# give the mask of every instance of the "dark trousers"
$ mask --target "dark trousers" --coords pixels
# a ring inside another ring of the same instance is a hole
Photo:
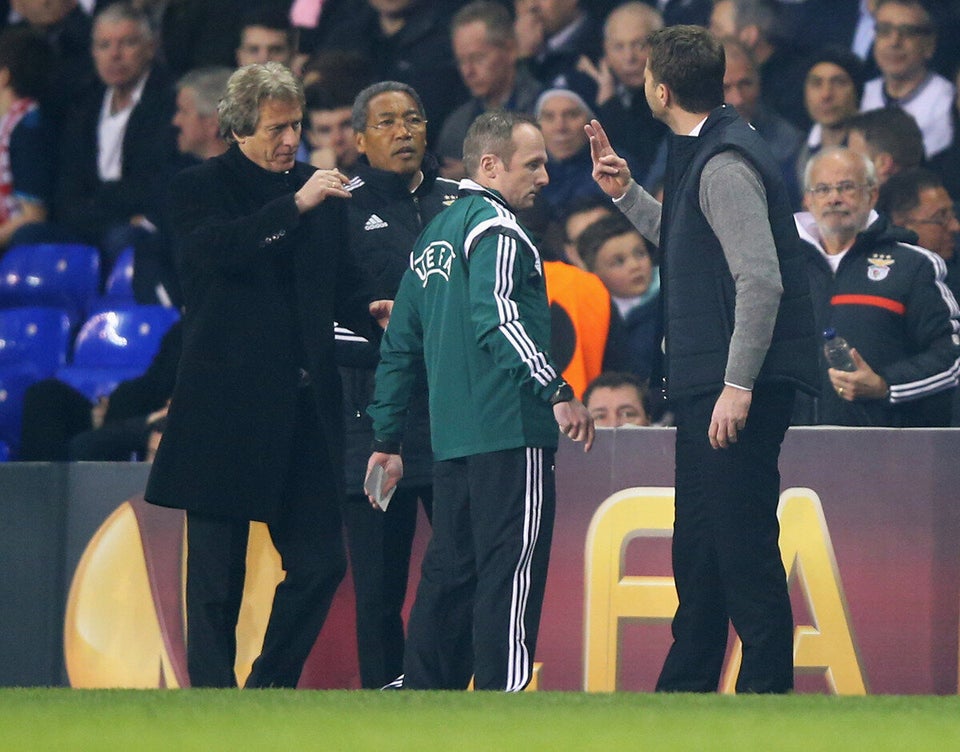
[[[356,600],[356,632],[361,683],[364,688],[380,688],[402,673],[404,646],[404,627],[401,613],[406,595],[412,544],[416,529],[418,499],[422,501],[427,517],[432,517],[432,486],[410,487],[398,487],[385,513],[373,509],[365,496],[349,495],[342,509]]]
[[[521,691],[530,682],[544,592],[555,511],[554,451],[537,448],[519,448],[439,462],[435,464],[433,534],[424,559],[416,599],[410,616],[404,662],[404,689],[465,689],[473,674],[475,689]]]
[[[677,425],[675,521],[673,539],[673,570],[680,603],[672,624],[673,642],[656,686],[658,691],[708,692],[717,690],[728,638],[728,619],[743,642],[743,659],[736,687],[738,692],[787,692],[793,687],[793,621],[785,574],[778,545],[779,525],[776,515],[780,491],[779,452],[793,407],[794,389],[777,385],[755,387],[746,425],[737,442],[726,449],[711,449],[707,433],[717,393],[679,400],[674,405]]]
[[[296,687],[305,662],[322,627],[334,595],[346,569],[338,496],[317,460],[323,450],[310,390],[302,389],[290,476],[285,481],[279,518],[267,526],[286,573],[284,580],[277,586],[260,656],[255,660],[246,687]],[[236,629],[244,583],[249,522],[187,512],[187,645],[188,667],[192,686],[236,687],[234,668],[236,653]]]

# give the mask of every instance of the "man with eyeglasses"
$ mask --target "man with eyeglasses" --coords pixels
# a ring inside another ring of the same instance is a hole
[[[343,328],[337,328],[337,358],[343,384],[346,431],[345,477],[347,496],[343,512],[356,599],[357,640],[361,683],[364,688],[380,688],[402,672],[404,633],[401,612],[405,598],[410,555],[420,500],[429,519],[432,505],[432,459],[425,373],[419,372],[403,438],[407,474],[385,513],[370,507],[362,488],[373,432],[366,410],[371,400],[378,357],[376,345]],[[405,83],[386,80],[363,89],[354,100],[351,117],[359,158],[355,165],[355,176],[347,186],[353,196],[347,208],[352,251],[374,284],[375,298],[394,299],[416,239],[423,227],[457,197],[458,183],[440,177],[436,158],[426,154],[426,113],[418,93]]]
[[[947,283],[956,298],[960,298],[960,254],[956,250],[960,226],[954,210],[954,202],[937,174],[925,168],[914,168],[895,175],[881,188],[877,210],[888,215],[894,224],[914,231],[918,237],[918,245],[940,255],[947,267]]]
[[[936,28],[929,13],[919,0],[878,0],[875,14],[875,27],[874,58],[882,75],[867,82],[860,107],[862,112],[884,107],[900,107],[915,119],[923,135],[925,153],[928,159],[947,148],[953,140],[953,122],[950,114],[955,92],[953,84],[942,76],[931,71],[929,66],[935,52],[937,41]]]
[[[950,425],[952,396],[960,374],[960,313],[955,298],[944,283],[946,271],[943,258],[916,245],[916,233],[893,225],[874,210],[878,194],[877,179],[872,161],[844,147],[832,147],[810,159],[804,177],[806,212],[795,215],[796,223],[807,254],[806,266],[818,329],[831,327],[851,344],[857,369],[849,373],[828,367],[820,355],[821,397],[798,397],[793,423],[901,427]]]

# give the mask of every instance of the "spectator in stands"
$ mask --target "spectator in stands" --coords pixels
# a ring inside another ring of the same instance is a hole
[[[228,146],[219,131],[217,108],[233,69],[226,67],[211,67],[191,71],[177,82],[176,110],[172,122],[177,131],[177,147],[182,157],[182,165],[193,164],[224,153]],[[134,242],[134,266],[133,289],[136,302],[143,304],[157,304],[179,308],[183,301],[182,292],[177,278],[166,218],[162,211],[157,222],[158,231],[140,235]]]
[[[647,381],[658,366],[660,333],[659,272],[650,254],[644,239],[629,221],[621,213],[600,219],[586,228],[579,237],[577,243],[579,254],[588,269],[599,277],[609,291],[622,333],[622,369],[633,373],[643,381]]]
[[[420,500],[428,517],[432,514],[433,457],[431,448],[425,372],[420,372],[410,401],[403,438],[404,476],[386,512],[372,508],[362,487],[373,438],[372,423],[366,411],[373,395],[375,369],[379,361],[379,348],[353,333],[337,329],[337,359],[343,384],[346,431],[344,472],[347,495],[343,510],[356,599],[357,642],[362,687],[381,688],[403,672],[404,630],[401,613],[405,599],[410,556]],[[415,241],[426,224],[457,198],[458,183],[440,177],[436,158],[426,153],[426,111],[416,91],[404,83],[389,81],[371,85],[357,95],[352,112],[352,125],[361,157],[356,167],[356,177],[347,185],[353,194],[347,208],[351,250],[372,281],[375,298],[393,299],[408,268]]]
[[[452,19],[450,29],[453,50],[461,77],[469,90],[472,98],[451,112],[444,121],[435,150],[441,160],[443,175],[454,180],[465,176],[462,161],[462,146],[468,127],[477,116],[490,109],[503,109],[532,115],[537,98],[544,88],[525,68],[517,66],[518,56],[513,24],[509,11],[502,4],[493,0],[476,0],[464,6]]]
[[[226,152],[227,144],[219,131],[217,108],[233,69],[221,66],[194,70],[181,77],[177,83],[176,111],[172,121],[177,130],[177,148],[183,154],[190,155],[201,161]]]
[[[297,159],[323,169],[333,164],[350,176],[357,157],[355,137],[350,120],[353,101],[359,92],[374,82],[370,59],[356,51],[332,49],[319,51],[304,62],[301,79],[304,85],[307,108],[303,134]],[[311,117],[317,117],[318,132],[311,131]]]
[[[535,116],[542,130],[548,156],[547,171],[551,182],[541,190],[541,199],[553,217],[560,217],[570,202],[583,196],[602,195],[592,176],[592,164],[587,137],[583,128],[594,115],[583,96],[570,89],[549,89],[539,96],[535,108]]]
[[[624,343],[618,317],[614,313],[609,292],[599,277],[586,269],[576,250],[576,241],[584,229],[599,218],[611,215],[616,210],[605,196],[586,196],[568,203],[563,217],[550,221],[543,233],[540,247],[551,314],[551,357],[578,397],[582,395],[588,383],[604,370],[618,370],[627,366]],[[539,228],[531,226],[532,232],[537,233]]]
[[[764,103],[803,131],[810,126],[801,96],[805,72],[804,53],[784,36],[779,17],[779,6],[775,0],[716,0],[710,19],[710,31],[718,38],[734,37],[750,51],[759,69]]]
[[[949,147],[929,161],[929,167],[940,175],[948,192],[952,196],[960,196],[960,65],[954,75],[954,82],[957,92],[951,114],[953,122],[954,138]]]
[[[848,129],[848,119],[858,112],[864,84],[862,63],[856,55],[842,48],[826,48],[815,53],[807,60],[809,65],[804,83],[804,105],[813,124],[798,156],[796,175],[801,176],[810,157],[825,147],[846,145]]]
[[[84,241],[101,248],[101,270],[105,274],[121,250],[155,229],[168,172],[178,163],[175,136],[171,122],[174,111],[174,90],[164,69],[155,63],[155,42],[148,18],[125,3],[109,5],[94,18],[93,54],[99,82],[74,108],[66,125],[59,163],[60,171],[55,204],[57,220]]]
[[[602,31],[598,20],[585,8],[585,4],[579,0],[515,0],[515,31],[518,41],[520,57],[534,76],[547,88],[568,86],[583,58],[595,63],[601,56]]]
[[[329,88],[319,82],[305,88],[306,116],[303,131],[303,141],[308,147],[308,162],[315,167],[322,169],[338,169],[347,176],[354,176],[359,155],[352,123],[352,105],[354,97],[347,99],[345,93]]]
[[[923,137],[915,120],[903,110],[896,108],[884,108],[859,113],[847,121],[848,133],[847,146],[852,150],[867,157],[874,163],[880,187],[893,175],[903,170],[919,166],[924,162]]]
[[[617,428],[625,426],[649,426],[650,422],[644,405],[646,400],[646,386],[632,373],[605,371],[591,381],[584,393],[584,403],[597,428]]]
[[[663,142],[668,129],[653,117],[644,94],[644,73],[646,62],[646,38],[652,32],[663,27],[663,20],[659,12],[648,4],[634,0],[616,7],[607,17],[603,27],[603,57],[596,67],[584,58],[581,65],[597,82],[596,108],[615,149],[635,155],[637,174],[644,175],[649,170],[659,146]]]
[[[920,0],[877,0],[875,15],[876,38],[873,55],[882,75],[867,82],[861,103],[861,110],[866,111],[883,107],[900,107],[915,119],[922,133],[925,155],[930,158],[947,148],[953,140],[953,125],[950,113],[955,93],[953,84],[942,76],[930,70],[929,65],[936,49],[937,35],[931,16]]]
[[[182,325],[178,320],[166,333],[148,369],[140,376],[120,383],[111,395],[94,404],[74,388],[54,378],[42,380],[28,388],[24,398],[22,430],[19,459],[25,461],[125,461],[146,456],[148,440],[158,421],[164,417],[175,381],[182,341]]]
[[[562,230],[562,246],[565,259],[568,263],[586,270],[586,265],[580,257],[577,248],[577,242],[584,229],[601,218],[612,215],[616,212],[610,201],[604,196],[584,196],[569,203],[565,208],[565,212],[561,218]]]
[[[808,40],[816,46],[842,49],[853,54],[861,61],[866,61],[872,66],[871,53],[874,35],[873,6],[876,0],[798,0],[778,0],[783,28],[794,38]],[[875,72],[875,68],[871,68],[871,77]]]
[[[832,147],[810,159],[804,179],[807,212],[796,215],[796,224],[807,253],[807,269],[816,325],[822,330],[831,326],[852,345],[856,371],[848,372],[828,367],[821,354],[821,393],[818,399],[797,395],[795,423],[867,426],[949,426],[953,393],[960,374],[960,309],[944,283],[945,267],[940,256],[913,245],[915,233],[891,225],[886,218],[873,211],[879,189],[872,161],[844,147]]]
[[[357,51],[341,49],[325,49],[317,52],[306,60],[303,67],[302,79],[304,87],[309,87],[317,83],[331,90],[335,88],[343,94],[338,94],[338,98],[348,92],[353,92],[350,101],[364,88],[374,82],[372,65],[370,59]]]
[[[274,3],[256,7],[244,14],[240,23],[239,40],[235,51],[236,63],[239,68],[252,63],[278,62],[289,68],[292,66],[297,46],[297,37],[288,15],[283,9]]]
[[[610,296],[602,281],[594,274],[550,255],[549,245],[543,244],[541,250],[547,297],[551,315],[550,348],[551,358],[578,398],[582,395],[588,383],[606,368],[620,366],[621,341],[616,337],[618,332],[610,330],[613,320]]]
[[[457,71],[450,44],[449,23],[455,4],[421,0],[367,0],[357,4],[355,13],[330,29],[327,44],[330,49],[348,49],[361,53],[372,62],[374,80],[394,80],[408,84],[418,92],[430,117],[427,132],[428,143],[435,143],[446,116],[470,97]]]
[[[937,174],[924,168],[911,168],[891,177],[881,189],[877,210],[887,215],[895,225],[911,230],[917,234],[917,244],[939,255],[944,261],[947,271],[946,283],[956,299],[960,300],[960,256],[957,252],[957,243],[960,232],[960,225],[954,211],[954,202]]]
[[[713,0],[656,0],[656,4],[663,15],[665,25],[669,26],[680,24],[708,26],[712,9]]]
[[[794,208],[799,208],[801,199],[798,179],[795,171],[797,158],[802,144],[802,133],[788,121],[765,105],[762,101],[761,83],[756,64],[749,50],[736,39],[724,38],[723,43],[726,59],[726,66],[723,84],[725,102],[735,108],[741,117],[753,126],[766,142],[779,165]]]
[[[47,98],[41,104],[59,129],[64,118],[81,93],[95,81],[94,68],[91,58],[91,20],[76,0],[11,0],[10,8],[21,16],[23,24],[40,33],[50,44],[54,52],[53,67]]]
[[[158,44],[158,58],[162,60],[172,77],[178,78],[195,69],[205,67],[234,65],[240,17],[236,0],[128,0],[131,5],[147,14],[157,34]],[[95,12],[99,12],[108,5],[119,0],[96,0],[94,6]]]
[[[55,169],[55,151],[56,135],[40,104],[44,97],[52,53],[47,41],[30,29],[6,29],[0,36],[0,254],[6,249],[21,227],[46,220],[52,197]]]

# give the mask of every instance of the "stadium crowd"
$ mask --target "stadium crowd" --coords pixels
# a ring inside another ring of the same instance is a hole
[[[227,149],[216,128],[216,103],[230,69],[253,62],[279,61],[303,78],[307,100],[299,158],[321,168],[338,168],[352,178],[369,160],[359,153],[351,109],[359,91],[375,81],[398,80],[417,91],[427,116],[426,150],[445,178],[462,179],[461,149],[466,128],[479,113],[499,108],[532,114],[544,130],[550,183],[521,217],[537,236],[545,259],[554,326],[553,353],[579,395],[602,370],[627,371],[646,382],[658,373],[658,249],[606,223],[606,232],[571,235],[570,216],[600,217],[610,208],[593,180],[584,124],[597,116],[639,183],[656,195],[662,185],[668,142],[665,126],[652,116],[644,94],[645,37],[665,24],[700,23],[723,40],[726,54],[725,100],[771,145],[798,213],[809,208],[803,170],[811,157],[830,146],[846,146],[869,157],[876,169],[878,211],[908,231],[900,242],[918,243],[943,259],[934,264],[954,294],[960,287],[955,247],[960,230],[951,205],[960,187],[956,133],[960,8],[945,0],[727,0],[619,2],[612,0],[219,0],[56,0],[13,0],[0,6],[0,112],[0,192],[0,248],[42,242],[83,242],[99,248],[103,281],[124,247],[134,247],[137,303],[181,304],[164,191],[176,171]],[[653,421],[669,420],[658,383],[646,388],[646,411]],[[934,426],[956,422],[949,412],[921,411]],[[23,417],[32,436],[39,420],[31,406]],[[894,411],[888,413],[893,425],[913,425]]]
[[[960,425],[959,223],[953,206],[960,193],[960,4],[946,0],[255,0],[12,0],[0,3],[0,254],[20,245],[81,242],[98,248],[102,283],[128,247],[134,249],[133,288],[137,304],[180,307],[179,256],[168,188],[178,172],[228,152],[231,134],[219,131],[217,106],[233,70],[254,63],[280,62],[302,81],[306,97],[297,160],[351,178],[347,233],[380,298],[393,298],[405,266],[402,261],[427,221],[457,197],[457,182],[467,177],[462,144],[469,127],[481,113],[503,110],[530,115],[542,131],[549,181],[517,218],[531,230],[542,255],[551,320],[551,358],[601,426],[671,424],[661,373],[660,251],[618,212],[596,182],[587,125],[596,118],[639,187],[661,196],[673,135],[652,113],[645,91],[646,38],[665,26],[696,23],[722,41],[726,62],[724,101],[765,140],[784,179],[804,249],[817,329],[835,328],[855,349],[856,371],[839,373],[820,360],[821,396],[798,401],[793,423],[908,427]],[[180,345],[176,328],[148,374],[121,386],[116,397],[95,401],[56,379],[40,380],[25,392],[19,460],[118,459],[150,456],[164,427]],[[362,466],[351,460],[345,484],[352,503],[344,508],[354,552],[371,540],[402,565],[403,583],[382,584],[386,565],[372,568],[371,603],[357,603],[367,645],[364,686],[383,685],[397,674],[402,645],[399,605],[403,602],[409,541],[391,554],[359,488]],[[362,462],[370,431],[365,419],[378,355],[352,331],[337,330],[337,357],[347,394],[348,454]],[[394,508],[410,538],[419,500],[430,513],[429,436],[420,435],[409,444],[425,451],[422,478],[412,473]],[[406,106],[400,119],[379,114],[377,97]],[[381,584],[390,594],[390,613],[378,613]]]

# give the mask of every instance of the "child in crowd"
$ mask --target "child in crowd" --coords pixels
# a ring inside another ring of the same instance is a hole
[[[577,240],[577,250],[587,269],[598,276],[609,291],[614,307],[614,313],[620,317],[622,325],[625,369],[634,374],[642,381],[648,381],[659,359],[659,274],[645,240],[624,216],[617,214],[600,219],[585,229]]]

